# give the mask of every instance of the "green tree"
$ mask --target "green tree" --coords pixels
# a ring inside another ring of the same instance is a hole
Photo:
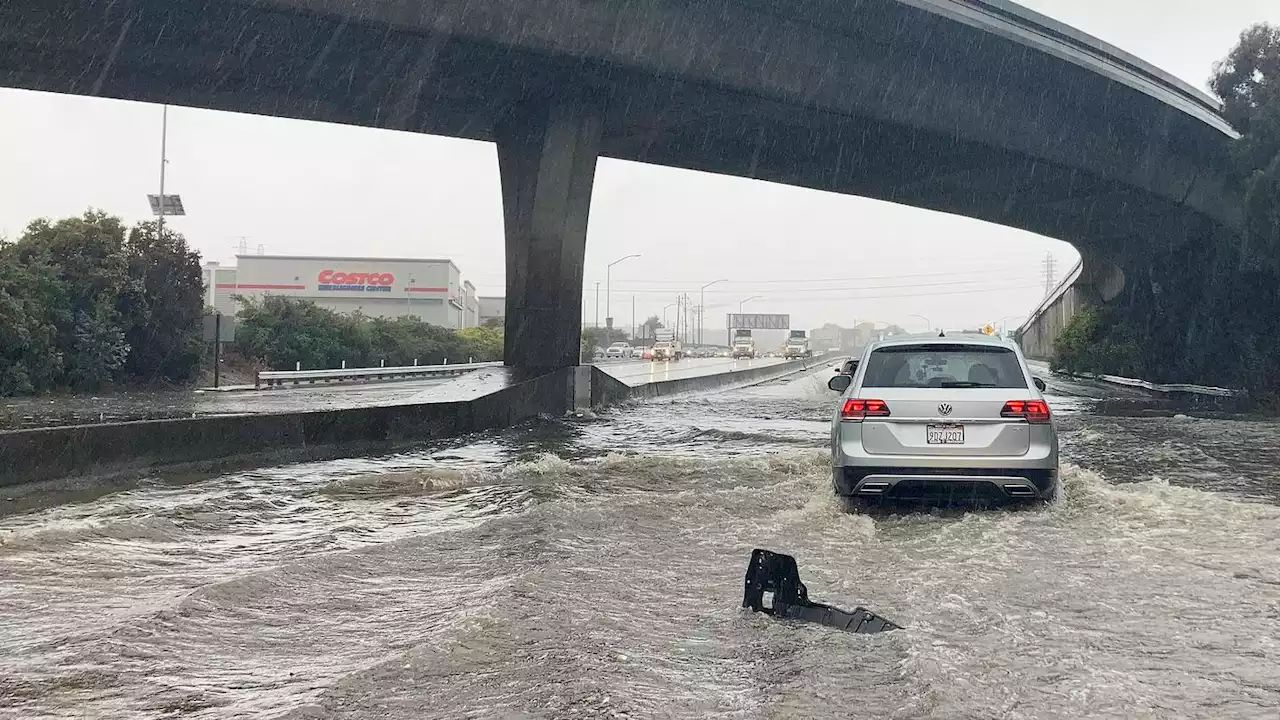
[[[503,333],[500,329],[481,327],[461,329],[457,333],[460,343],[459,362],[470,358],[477,362],[484,362],[502,360],[504,352],[504,338]]]
[[[56,270],[44,261],[20,263],[15,259],[12,245],[0,245],[0,395],[10,395],[40,393],[53,389],[62,380],[63,358],[58,341],[58,330],[52,310],[60,303],[62,288],[56,277]]]
[[[161,231],[156,222],[147,222],[133,228],[129,233],[126,250],[129,277],[134,281],[135,292],[122,297],[122,310],[127,317],[125,339],[131,349],[125,366],[130,376],[141,381],[185,381],[194,376],[204,350],[202,335],[203,291],[199,255],[190,250],[183,236],[167,228]]]
[[[369,335],[362,330],[359,319],[339,314],[310,302],[281,296],[269,295],[255,301],[246,301],[239,315],[234,348],[244,357],[264,360],[272,369],[293,369],[299,361],[304,369],[338,368],[345,360],[351,367],[362,366],[372,354]]]
[[[1237,174],[1245,189],[1246,225],[1246,246],[1253,258],[1274,267],[1280,247],[1280,27],[1260,22],[1241,33],[1239,41],[1226,58],[1215,65],[1210,86],[1223,101],[1225,116],[1242,135],[1232,148]]]

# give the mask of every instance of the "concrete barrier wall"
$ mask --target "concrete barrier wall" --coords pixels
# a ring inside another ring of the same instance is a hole
[[[210,469],[239,462],[276,462],[360,454],[376,447],[449,437],[482,430],[509,426],[545,413],[560,415],[572,408],[574,368],[525,381],[471,401],[372,407],[297,413],[238,415],[44,428],[0,433],[0,486],[67,478],[82,475],[112,475],[163,466],[183,466]]]
[[[1084,294],[1079,286],[1073,284],[1060,294],[1036,316],[1024,326],[1018,338],[1019,345],[1027,358],[1044,361],[1050,361],[1054,352],[1054,343],[1083,304]]]
[[[721,374],[657,382],[631,388],[596,368],[569,368],[512,385],[485,396],[465,401],[275,414],[253,414],[42,428],[0,433],[0,487],[86,476],[136,475],[158,467],[212,471],[231,467],[359,455],[392,447],[514,425],[540,415],[559,416],[577,407],[610,405],[632,398],[656,397],[759,382],[820,365],[830,360],[817,358]]]
[[[830,357],[821,356],[812,358],[718,374],[652,382],[632,387],[624,384],[596,369],[592,376],[592,406],[597,407],[618,402],[625,399],[640,399],[675,395],[690,392],[696,392],[759,382],[831,363]]]
[[[1056,341],[1075,315],[1088,304],[1109,301],[1123,290],[1126,280],[1122,270],[1111,261],[1083,250],[1078,261],[1032,313],[1015,334],[1026,358],[1048,362],[1052,358]]]

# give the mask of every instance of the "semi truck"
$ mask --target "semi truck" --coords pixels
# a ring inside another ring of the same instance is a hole
[[[651,350],[651,359],[655,361],[661,360],[668,361],[679,361],[684,355],[681,343],[672,332],[659,331],[655,335],[655,342]]]
[[[731,355],[735,359],[745,358],[753,360],[756,356],[755,342],[750,329],[736,329],[734,335]]]
[[[784,355],[785,359],[790,359],[807,358],[813,356],[804,330],[791,330],[784,351]]]

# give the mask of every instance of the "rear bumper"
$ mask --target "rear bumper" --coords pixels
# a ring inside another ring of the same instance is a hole
[[[989,468],[979,467],[955,468],[848,466],[833,468],[833,483],[836,494],[841,495],[897,501],[951,503],[956,502],[1051,499],[1058,480],[1058,468]]]

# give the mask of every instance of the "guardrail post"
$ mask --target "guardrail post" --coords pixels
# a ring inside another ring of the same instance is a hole
[[[414,367],[418,366],[419,359],[418,358],[414,358],[413,365]]]
[[[301,369],[301,364],[298,360],[295,364],[295,371],[300,371]]]
[[[260,376],[258,371],[255,371],[255,390],[261,390],[261,381]]]
[[[341,363],[341,369],[346,369],[346,360],[342,360]]]
[[[385,358],[380,360],[380,367],[385,367]]]
[[[448,365],[448,359],[449,358],[445,357],[442,364],[444,365]]]

